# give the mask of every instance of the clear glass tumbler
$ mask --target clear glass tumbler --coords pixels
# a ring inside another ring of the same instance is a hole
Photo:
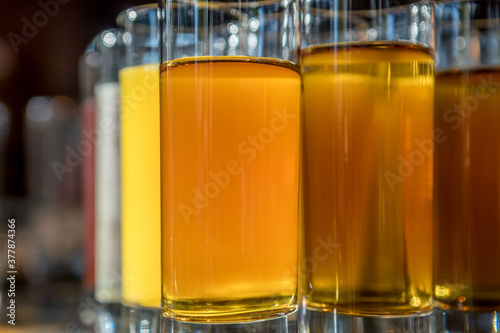
[[[500,308],[500,135],[498,128],[500,124],[500,1],[440,1],[436,7],[436,75],[435,126],[440,136],[436,136],[435,159],[435,297],[439,308],[446,312],[448,331],[495,332],[498,327],[497,312]]]
[[[434,67],[433,32],[433,8],[428,1],[407,1],[389,2],[305,0],[302,7],[303,33],[302,65],[304,104],[304,201],[305,255],[301,263],[306,307],[313,319],[315,311],[326,316],[330,313],[348,316],[397,317],[403,318],[430,313],[433,299],[432,272],[433,124]],[[315,319],[309,323],[315,327],[322,324]],[[367,325],[362,331],[371,332]]]
[[[162,237],[162,311],[165,316],[179,320],[211,323],[252,321],[284,316],[297,310],[297,288],[300,102],[301,80],[299,65],[299,16],[297,1],[159,1],[162,8],[162,61],[160,81],[161,117]]]
[[[123,40],[125,51],[125,63],[119,74],[121,94],[121,154],[122,176],[122,304],[126,306],[129,317],[129,325],[142,332],[159,332],[159,326],[161,298],[160,229],[160,121],[158,32],[158,9],[156,4],[132,7],[119,14],[116,21],[124,29]]]
[[[95,288],[94,292],[95,298],[101,305],[98,315],[96,326],[97,332],[106,332],[107,327],[117,327],[119,320],[122,278],[121,271],[121,198],[120,154],[120,113],[118,73],[122,63],[123,50],[122,31],[115,29],[107,29],[98,34],[94,39],[95,46],[98,56],[98,79],[94,87],[95,113],[95,124],[94,131],[86,136],[94,142],[95,212]]]
[[[78,313],[83,324],[89,328],[93,327],[97,308],[94,298],[95,266],[95,150],[95,146],[96,142],[95,137],[96,130],[95,125],[95,108],[94,87],[99,77],[99,64],[100,56],[95,47],[95,43],[92,41],[80,58],[78,67],[79,78],[80,115],[81,133],[80,140],[91,147],[87,153],[82,156],[81,169],[81,187],[83,238],[83,270],[82,275],[83,299],[81,303],[85,305],[84,310]]]

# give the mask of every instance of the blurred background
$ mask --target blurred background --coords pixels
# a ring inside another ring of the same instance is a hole
[[[82,196],[81,157],[76,153],[82,140],[81,93],[78,78],[78,62],[92,38],[102,30],[116,26],[115,17],[126,8],[151,1],[107,0],[23,0],[13,1],[1,0],[0,11],[0,255],[0,284],[2,288],[0,295],[0,332],[91,332],[85,325],[85,317],[90,323],[94,305],[82,283],[84,272],[84,226],[82,214]],[[15,219],[15,267],[17,272],[15,282],[16,326],[7,325],[6,307],[8,300],[7,268],[8,219]]]

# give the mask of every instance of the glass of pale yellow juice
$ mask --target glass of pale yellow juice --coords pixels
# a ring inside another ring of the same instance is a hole
[[[122,204],[122,304],[126,307],[131,327],[136,325],[136,330],[143,330],[146,320],[148,332],[159,331],[159,312],[161,299],[160,274],[160,189],[159,104],[159,75],[157,21],[157,5],[144,5],[127,9],[118,16],[117,21],[124,29],[123,40],[125,47],[125,63],[119,74],[121,97],[121,138]]]
[[[233,323],[288,316],[297,310],[298,215],[299,179],[300,88],[298,14],[297,1],[273,1],[162,1],[162,63],[160,71],[161,125],[162,287],[162,314],[177,320],[206,323]]]
[[[325,330],[328,323],[340,329],[344,317],[354,331],[367,332],[385,331],[401,326],[401,321],[430,314],[433,298],[432,269],[433,128],[434,61],[433,54],[433,7],[426,1],[369,2],[355,1],[336,2],[314,0],[304,2],[302,63],[304,107],[304,204],[305,250],[301,268],[310,331]],[[430,322],[426,319],[419,332],[431,331]],[[370,319],[351,322],[353,317]]]

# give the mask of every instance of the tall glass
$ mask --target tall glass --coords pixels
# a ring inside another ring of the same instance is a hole
[[[109,29],[103,31],[94,38],[95,47],[99,55],[99,78],[94,86],[95,109],[95,131],[92,136],[95,141],[95,259],[95,298],[103,306],[98,315],[97,328],[99,332],[106,332],[108,327],[117,325],[120,310],[122,277],[121,271],[121,198],[120,163],[120,115],[118,73],[121,65],[121,58],[123,50],[122,37],[122,31],[114,29]]]
[[[158,8],[156,4],[130,8],[120,14],[117,19],[118,24],[125,29],[123,36],[125,48],[125,65],[119,74],[121,93],[121,151],[122,173],[122,268],[123,275],[122,294],[122,303],[130,309],[130,325],[135,326],[137,331],[146,332],[145,327],[139,327],[144,320],[148,321],[148,332],[159,331],[160,306],[161,302],[160,243],[160,134],[159,66],[157,20]]]
[[[434,61],[433,56],[433,7],[426,1],[379,2],[306,0],[303,7],[303,39],[302,62],[304,105],[304,200],[305,256],[302,265],[304,294],[307,310],[351,316],[408,316],[430,313],[432,301],[432,259],[433,118]]]
[[[440,308],[446,311],[448,319],[447,328],[451,331],[464,331],[465,328],[480,332],[492,332],[497,330],[498,324],[497,311],[500,311],[500,213],[499,209],[500,195],[500,106],[500,1],[447,1],[438,3],[436,8],[436,74],[435,125],[440,137],[436,137],[435,188],[436,207],[435,258],[435,297]]]
[[[296,1],[174,1],[160,2],[163,9],[161,88],[162,263],[162,311],[165,316],[185,321],[210,322],[239,322],[284,316],[295,311],[297,307],[298,208],[300,99],[298,9]]]
[[[79,313],[82,323],[90,328],[94,325],[95,315],[94,287],[95,275],[95,178],[95,146],[96,142],[95,137],[96,130],[95,123],[95,108],[94,87],[99,77],[99,64],[100,56],[95,47],[95,43],[91,42],[79,60],[80,115],[81,131],[80,141],[91,147],[87,153],[82,156],[81,176],[83,237],[83,265],[82,282],[84,295],[81,303],[85,305]]]

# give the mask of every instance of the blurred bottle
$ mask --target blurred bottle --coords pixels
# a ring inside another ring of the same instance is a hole
[[[25,237],[29,237],[25,270],[28,280],[35,283],[51,278],[73,278],[81,276],[81,250],[80,195],[79,176],[82,158],[87,152],[88,147],[79,142],[80,127],[78,122],[76,102],[68,96],[45,97],[32,97],[27,104],[25,115],[25,142],[27,187],[30,206],[30,226]]]

